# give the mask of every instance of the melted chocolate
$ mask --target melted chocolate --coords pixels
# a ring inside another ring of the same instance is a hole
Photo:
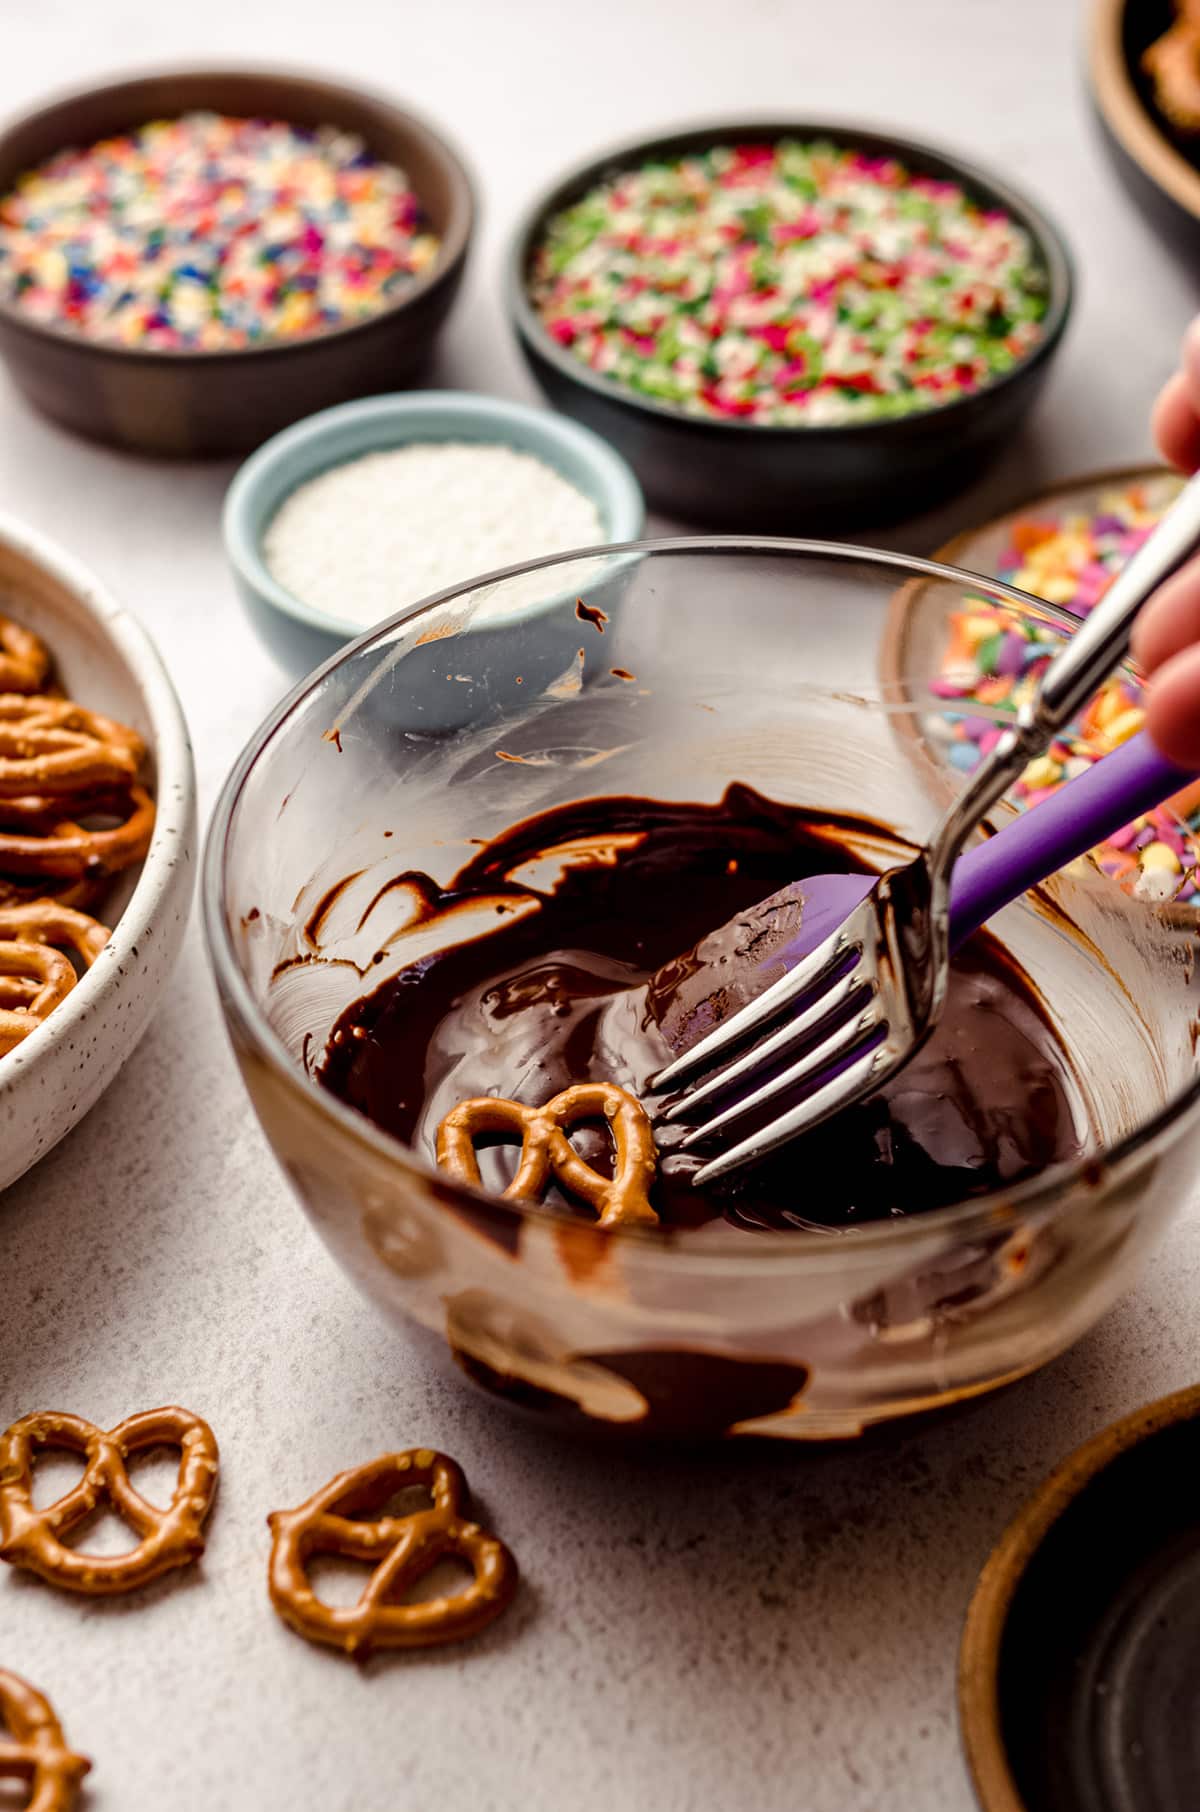
[[[425,922],[482,901],[497,902],[497,929],[426,958],[355,1002],[334,1028],[319,1072],[323,1084],[391,1133],[432,1155],[437,1123],[463,1097],[491,1093],[538,1105],[573,1081],[610,1079],[640,1095],[671,1049],[662,1035],[693,1013],[722,945],[713,930],[744,915],[730,947],[741,954],[761,936],[789,936],[795,924],[759,924],[746,910],[802,875],[864,868],[837,839],[875,827],[820,824],[738,785],[715,807],[623,798],[593,799],[520,823],[477,853],[446,890],[412,874],[404,877]],[[719,1216],[746,1228],[836,1228],[936,1208],[1011,1184],[1079,1153],[1084,1118],[1068,1060],[1028,980],[994,940],[983,933],[955,959],[945,1016],[929,1043],[887,1088],[735,1180],[702,1192],[691,1181],[701,1160],[673,1150],[673,1128],[657,1129],[662,1163],[652,1199],[665,1225],[696,1225]],[[514,1172],[515,1148],[501,1145],[479,1153],[484,1185],[501,1191]],[[608,1166],[608,1135],[583,1127],[574,1139],[589,1163]],[[565,1212],[588,1215],[567,1197],[553,1199]]]

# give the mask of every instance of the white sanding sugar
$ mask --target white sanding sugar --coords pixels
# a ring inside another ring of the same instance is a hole
[[[596,544],[603,538],[596,504],[541,460],[502,444],[417,443],[364,456],[330,470],[298,487],[284,502],[266,530],[262,549],[269,571],[282,586],[311,607],[366,627],[440,590],[520,560]],[[553,595],[555,584],[536,572],[505,584],[487,614],[505,614]]]

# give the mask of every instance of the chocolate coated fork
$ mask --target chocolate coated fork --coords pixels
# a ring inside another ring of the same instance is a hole
[[[662,1070],[650,1084],[658,1095],[693,1084],[662,1116],[675,1121],[717,1106],[682,1142],[686,1149],[726,1139],[740,1129],[743,1136],[711,1158],[695,1177],[701,1187],[750,1164],[879,1088],[906,1063],[934,1029],[945,1001],[951,950],[993,911],[1183,786],[1189,777],[1157,755],[1144,737],[1136,738],[955,864],[966,838],[1024,769],[1071,719],[1126,652],[1134,618],[1146,597],[1200,546],[1200,475],[1189,482],[1179,499],[1045,672],[1038,691],[972,775],[919,857],[878,877],[834,875],[812,877],[784,892],[804,898],[804,929],[782,954],[785,974]],[[959,868],[967,891],[960,909]]]

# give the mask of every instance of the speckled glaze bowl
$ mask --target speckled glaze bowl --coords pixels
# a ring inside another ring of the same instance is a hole
[[[309,412],[410,379],[425,363],[461,283],[475,216],[470,178],[455,152],[424,120],[377,95],[299,72],[223,67],[192,67],[137,75],[55,97],[0,131],[0,194],[30,167],[58,151],[194,109],[278,118],[303,126],[333,125],[359,134],[374,152],[406,169],[442,242],[437,256],[389,308],[321,335],[229,351],[153,350],[102,344],[32,318],[17,305],[0,300],[0,352],[16,385],[36,407],[73,431],[120,446],[163,455],[210,456],[243,453]]]
[[[836,528],[882,524],[909,515],[968,483],[1007,440],[1036,399],[1068,320],[1073,295],[1069,250],[1059,231],[1036,205],[995,175],[919,141],[848,122],[776,119],[700,124],[616,147],[564,175],[532,205],[513,238],[506,275],[510,319],[529,368],[553,404],[605,436],[633,465],[652,504],[705,527],[827,534]],[[949,179],[989,205],[1002,208],[1028,232],[1048,277],[1049,297],[1041,340],[1012,370],[968,397],[902,417],[822,427],[773,426],[695,415],[595,374],[552,337],[529,299],[528,278],[532,257],[550,219],[600,182],[656,158],[673,158],[716,145],[785,138],[828,140],[873,154],[899,158],[912,170]]]
[[[327,1093],[313,1072],[326,1037],[346,1005],[416,961],[430,937],[395,881],[415,869],[447,884],[477,846],[531,813],[602,794],[713,802],[736,780],[789,804],[865,817],[889,828],[861,851],[884,865],[928,832],[939,809],[920,770],[900,753],[897,728],[927,703],[923,685],[883,691],[879,647],[897,586],[920,577],[952,612],[966,591],[1021,602],[1020,593],[936,564],[825,544],[728,538],[645,543],[590,561],[540,563],[555,591],[589,601],[618,564],[623,582],[601,636],[572,616],[586,659],[574,682],[533,689],[514,679],[548,625],[514,625],[513,678],[496,693],[471,667],[462,593],[436,600],[362,640],[297,689],[264,724],[236,764],[215,811],[204,863],[205,924],[232,1040],[264,1130],[311,1219],[339,1262],[385,1312],[432,1330],[461,1369],[505,1401],[558,1423],[631,1436],[848,1438],[875,1424],[965,1399],[1031,1372],[1082,1334],[1115,1300],[1193,1185],[1200,1103],[1193,1032],[1200,995],[1192,935],[1138,908],[1092,873],[1066,873],[1000,915],[993,928],[1039,989],[1073,1059],[1094,1153],[960,1205],[834,1233],[749,1233],[720,1221],[694,1230],[609,1229],[463,1186]],[[481,717],[435,742],[416,731],[402,681],[411,653],[431,636],[454,642]],[[803,1214],[806,1173],[797,1155],[797,1209]]]
[[[116,1076],[149,1023],[180,948],[191,902],[196,834],[193,763],[186,727],[172,684],[147,633],[92,575],[52,543],[8,517],[0,517],[0,612],[31,628],[48,643],[65,689],[80,702],[134,726],[147,742],[149,783],[158,804],[154,833],[144,863],[118,878],[99,911],[114,933],[101,955],[59,1007],[13,1051],[0,1058],[0,1189],[6,1188],[49,1151],[89,1110]]]

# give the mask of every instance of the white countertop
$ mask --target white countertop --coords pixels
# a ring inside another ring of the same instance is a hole
[[[960,1624],[978,1568],[1016,1506],[1069,1448],[1133,1405],[1200,1377],[1200,1216],[1179,1220],[1135,1293],[1068,1357],[1011,1393],[880,1449],[753,1459],[740,1450],[663,1465],[565,1446],[508,1418],[365,1307],[307,1228],[260,1135],[226,1045],[196,920],[172,989],[139,1051],[84,1125],[0,1201],[0,1426],[34,1408],[67,1407],[107,1426],[134,1410],[176,1400],[211,1419],[223,1449],[222,1488],[203,1565],[127,1602],[82,1603],[16,1574],[0,1578],[0,1660],[47,1690],[94,1769],[85,1803],[97,1812],[385,1812],[966,1812],[973,1803],[958,1747],[953,1687]],[[152,6],[145,0],[8,2],[0,22],[0,114],[59,86],[143,61],[208,58],[300,62],[388,86],[444,122],[467,153],[482,191],[483,230],[432,381],[530,396],[496,293],[502,245],[519,208],[549,174],[608,141],[687,116],[806,112],[893,123],[986,160],[1041,197],[1069,232],[1081,268],[1076,318],[1037,416],[988,480],[937,516],[889,535],[919,551],[1045,480],[1146,455],[1148,408],[1195,300],[1195,287],[1119,190],[1087,116],[1073,0],[737,0],[598,0],[442,0],[426,9],[373,0],[206,0],[204,7]],[[216,516],[230,467],[157,465],[79,443],[40,421],[0,382],[0,501],[87,560],[157,637],[190,719],[206,813],[228,764],[285,684],[244,623],[222,560]],[[287,1633],[265,1598],[266,1511],[296,1503],[335,1471],[390,1448],[424,1443],[456,1455],[524,1570],[520,1602],[485,1638],[461,1648],[374,1663],[367,1674]]]

